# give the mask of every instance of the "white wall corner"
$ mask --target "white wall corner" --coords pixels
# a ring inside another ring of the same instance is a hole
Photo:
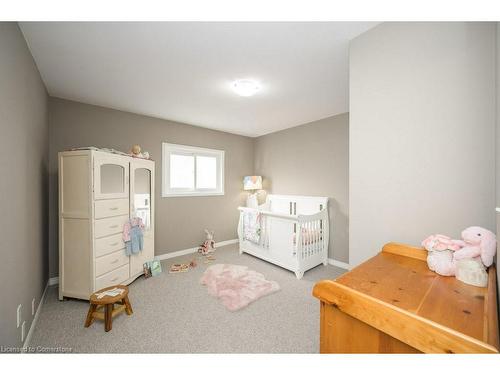
[[[329,264],[346,270],[351,270],[352,268],[352,266],[350,264],[332,259],[333,258],[329,258],[328,261]]]

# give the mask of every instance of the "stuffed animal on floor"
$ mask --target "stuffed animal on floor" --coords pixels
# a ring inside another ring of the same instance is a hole
[[[207,238],[204,242],[200,247],[198,251],[203,255],[208,255],[214,252],[215,250],[214,231],[208,231],[206,228],[205,231]]]
[[[439,235],[430,236],[421,243],[429,252],[427,262],[430,269],[439,274],[445,276],[455,276],[461,281],[468,284],[483,287],[487,285],[488,279],[486,268],[490,266],[493,262],[493,258],[496,252],[496,238],[495,234],[488,230],[480,227],[469,227],[462,232],[462,236],[463,240],[453,240],[447,236]]]

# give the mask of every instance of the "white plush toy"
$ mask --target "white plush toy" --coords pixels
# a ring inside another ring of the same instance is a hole
[[[447,236],[439,234],[428,236],[422,243],[422,246],[428,251],[427,262],[430,270],[444,276],[451,276],[455,275],[455,264],[453,261],[453,253],[466,245],[462,240],[454,240]]]
[[[214,231],[210,231],[206,229],[205,228],[205,232],[207,236],[207,238],[204,242],[200,247],[198,251],[203,255],[207,255],[213,253],[215,250]]]

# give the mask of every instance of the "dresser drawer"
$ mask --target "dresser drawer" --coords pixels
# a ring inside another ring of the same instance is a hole
[[[117,216],[122,215],[128,215],[129,211],[129,199],[110,199],[108,200],[95,201],[95,219]]]
[[[123,249],[117,251],[107,255],[96,258],[95,263],[95,275],[100,276],[115,269],[124,265],[129,264],[129,257],[125,253]]]
[[[128,215],[118,216],[95,220],[94,230],[94,234],[95,238],[99,238],[123,232],[123,227],[129,218]]]
[[[125,248],[125,244],[122,238],[122,233],[98,239],[95,240],[95,256],[97,257],[112,253],[118,250]]]
[[[121,283],[129,278],[129,265],[127,264],[122,266],[95,279],[95,290],[99,290],[103,288]]]

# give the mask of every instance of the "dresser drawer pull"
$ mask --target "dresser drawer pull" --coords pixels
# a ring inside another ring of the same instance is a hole
[[[113,264],[114,264],[118,262],[119,260],[120,259],[115,259],[115,260],[110,263]]]
[[[113,225],[108,228],[112,229],[116,228],[119,226],[117,225]]]
[[[109,281],[113,282],[117,281],[119,278],[120,277],[116,277],[111,280]]]
[[[110,244],[110,246],[114,246],[118,245],[118,242],[117,242]]]
[[[119,209],[117,208],[119,207],[112,207],[108,209],[114,211]]]

